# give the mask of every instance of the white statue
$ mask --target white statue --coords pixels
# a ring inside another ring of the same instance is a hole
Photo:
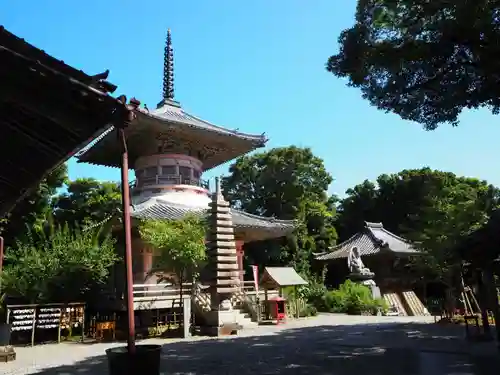
[[[369,268],[365,267],[361,259],[358,248],[355,246],[350,249],[347,261],[349,270],[352,274],[370,275],[373,274],[370,270]]]

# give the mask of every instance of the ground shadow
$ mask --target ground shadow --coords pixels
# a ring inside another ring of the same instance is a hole
[[[279,374],[388,375],[464,375],[468,374],[483,375],[497,374],[500,363],[497,352],[484,350],[474,353],[456,344],[463,341],[460,332],[455,329],[445,329],[432,325],[392,323],[388,324],[369,324],[309,327],[293,329],[276,329],[273,333],[261,336],[256,336],[175,342],[163,345],[161,374],[190,374],[194,375],[231,374]],[[39,371],[38,375],[107,374],[107,362],[105,356],[99,356],[78,363],[72,366],[61,366]]]

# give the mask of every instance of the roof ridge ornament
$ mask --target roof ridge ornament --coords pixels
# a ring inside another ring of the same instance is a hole
[[[383,225],[383,223],[381,222],[375,223],[377,222],[371,222],[365,221],[365,227],[370,228],[384,228]]]
[[[222,178],[220,177],[215,177],[215,196],[217,201],[224,201],[223,193],[222,188],[222,183],[221,185]]]
[[[167,31],[167,34],[164,51],[164,60],[163,83],[163,101],[174,100],[174,60],[172,42],[171,36],[171,32],[170,27]]]

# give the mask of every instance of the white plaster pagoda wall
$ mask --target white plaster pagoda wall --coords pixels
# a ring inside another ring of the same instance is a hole
[[[191,156],[179,154],[158,154],[138,158],[134,166],[136,177],[136,186],[132,198],[132,203],[137,204],[143,202],[149,198],[155,197],[169,203],[184,205],[189,207],[198,208],[208,208],[210,201],[208,186],[202,179],[203,165],[201,161]]]

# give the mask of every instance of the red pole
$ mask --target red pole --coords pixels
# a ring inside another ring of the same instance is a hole
[[[130,197],[128,173],[128,153],[124,129],[120,129],[120,136],[123,146],[121,173],[121,180],[123,220],[124,231],[125,251],[126,278],[127,298],[128,330],[128,339],[127,341],[129,353],[135,353],[135,321],[134,312],[133,289],[132,256],[132,247],[130,209]]]

